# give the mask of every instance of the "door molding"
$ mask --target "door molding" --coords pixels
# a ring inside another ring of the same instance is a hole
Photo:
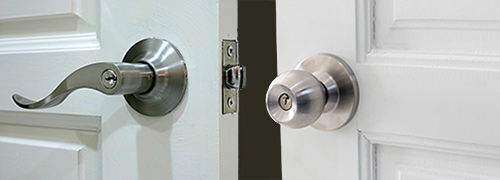
[[[65,129],[72,130],[81,131],[100,132],[101,126],[101,117],[94,115],[65,114],[57,113],[35,112],[18,111],[14,111],[0,110],[0,124],[5,124],[23,126],[29,126],[49,128]]]
[[[411,0],[402,1],[356,0],[357,40],[357,63],[365,65],[388,66],[399,66],[435,68],[497,71],[500,67],[500,43],[494,38],[478,38],[487,35],[489,37],[500,36],[497,32],[500,28],[500,17],[493,16],[487,13],[477,14],[479,12],[461,13],[452,13],[445,9],[423,8],[428,10],[424,13],[414,11],[421,8],[408,8],[414,4],[425,6],[421,1]],[[463,0],[458,3],[445,1],[453,5],[452,9],[463,9],[471,11],[476,8],[488,11],[497,11],[490,8],[492,3],[499,3],[487,0],[491,3],[473,3],[474,8],[469,7],[471,0]],[[376,11],[384,8],[384,12]],[[400,37],[416,37],[405,39]],[[448,45],[451,40],[453,46]],[[471,19],[470,15],[476,17]]]
[[[472,165],[475,162],[482,162],[477,159],[491,159],[493,164],[500,164],[500,147],[496,146],[484,145],[443,140],[392,134],[376,132],[362,131],[358,131],[359,144],[360,176],[360,180],[375,180],[379,177],[378,173],[380,165],[385,166],[388,160],[382,156],[386,156],[383,151],[390,149],[392,154],[398,154],[393,152],[410,153],[416,154],[412,160],[400,160],[391,156],[391,159],[399,160],[393,169],[396,169],[403,180],[403,176],[414,176],[418,177],[423,176],[430,176],[436,179],[444,179],[448,178],[455,179],[468,179],[482,177],[488,177],[493,179],[498,176],[490,176],[479,168]],[[422,164],[416,165],[411,164],[420,162],[427,162],[429,166],[434,166],[439,168],[422,168]],[[445,159],[432,159],[434,154],[444,154],[449,158]],[[478,165],[487,169],[492,164],[486,163]],[[457,164],[449,163],[449,167],[440,161],[447,162],[451,161]],[[385,162],[383,165],[379,161],[382,157]],[[457,171],[462,168],[466,170]]]

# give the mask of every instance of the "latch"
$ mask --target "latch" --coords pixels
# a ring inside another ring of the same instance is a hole
[[[222,50],[223,88],[222,94],[223,114],[233,113],[237,112],[238,108],[238,93],[239,89],[246,87],[246,68],[238,64],[238,44],[236,40],[222,40]]]

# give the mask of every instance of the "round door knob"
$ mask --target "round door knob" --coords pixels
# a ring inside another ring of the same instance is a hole
[[[343,60],[336,56],[327,54],[318,54],[302,61],[295,70],[288,71],[280,75],[273,80],[267,92],[266,99],[266,105],[268,112],[274,121],[285,126],[293,128],[302,128],[310,125],[316,129],[325,130],[331,130],[340,128],[349,122],[355,114],[358,104],[358,87],[356,79],[352,71],[347,64]]]
[[[294,128],[299,128],[307,126],[311,124],[319,118],[322,113],[324,107],[326,96],[325,89],[321,83],[311,74],[307,72],[299,70],[291,70],[280,75],[272,82],[268,91],[266,100],[268,112],[276,122]]]

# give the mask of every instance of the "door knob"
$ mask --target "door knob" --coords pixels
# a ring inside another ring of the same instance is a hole
[[[280,75],[273,80],[267,92],[266,99],[266,104],[267,110],[272,119],[278,123],[293,128],[302,128],[310,125],[315,128],[321,130],[332,130],[337,129],[345,125],[351,120],[355,113],[357,108],[359,99],[358,84],[353,72],[350,68],[347,63],[337,56],[326,54],[319,54],[310,57],[304,60],[297,66],[295,70],[288,71]]]
[[[148,38],[138,42],[131,47],[125,55],[121,63],[96,63],[85,66],[75,71],[68,76],[46,97],[38,101],[34,101],[17,94],[12,96],[15,103],[20,107],[28,109],[35,109],[52,107],[61,103],[73,91],[80,88],[88,88],[93,89],[108,95],[123,95],[130,106],[141,114],[152,116],[158,116],[166,114],[173,110],[180,102],[184,95],[187,84],[187,72],[184,60],[177,48],[170,42],[166,40],[152,38]]]

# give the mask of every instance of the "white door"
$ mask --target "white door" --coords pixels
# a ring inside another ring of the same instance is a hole
[[[237,39],[237,1],[223,0],[150,0],[132,1],[110,0],[68,0],[34,1],[1,0],[0,5],[0,83],[0,179],[197,179],[237,179],[237,113],[222,115],[221,91],[222,83],[221,73],[222,39],[233,40]],[[142,115],[130,107],[121,95],[110,96],[88,89],[76,90],[61,104],[53,108],[29,110],[19,108],[10,97],[16,93],[35,100],[45,97],[70,73],[85,65],[98,62],[121,62],[124,55],[135,42],[151,37],[168,40],[179,49],[186,63],[188,80],[187,90],[180,104],[167,115],[154,117]]]
[[[300,129],[281,128],[283,179],[293,179],[386,180],[399,179],[412,180],[445,179],[500,179],[500,133],[499,129],[500,73],[500,2],[495,0],[310,0],[277,0],[277,45],[279,74],[292,69],[302,60],[318,53],[332,53],[345,60],[352,68],[358,80],[360,91],[359,107],[353,120],[343,128],[332,131],[320,131],[311,127]]]

